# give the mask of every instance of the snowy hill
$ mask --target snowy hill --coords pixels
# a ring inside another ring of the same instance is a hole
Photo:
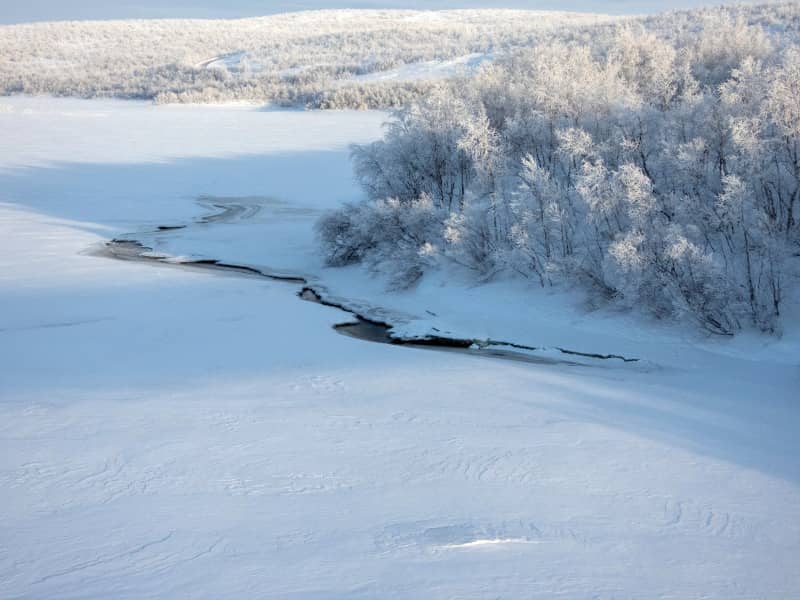
[[[661,37],[689,34],[705,22],[733,19],[764,28],[770,36],[783,39],[799,29],[797,4],[749,7],[744,5],[635,20],[584,13],[495,10],[422,11],[356,10],[314,11],[238,20],[182,20],[58,22],[0,26],[0,94],[50,94],[63,96],[153,99],[161,103],[269,102],[323,108],[381,108],[405,105],[426,93],[444,78],[475,73],[480,62],[521,49],[558,42],[582,44],[589,40],[612,39],[621,28],[639,24]]]
[[[343,101],[350,104],[397,105],[428,88],[422,82],[419,88],[414,85],[433,73],[437,79],[448,71],[447,66],[475,53],[499,52],[534,43],[538,40],[613,21],[611,17],[577,13],[491,10],[430,12],[412,11],[364,11],[342,10],[296,13],[241,20],[175,20],[43,23],[0,27],[0,86],[0,94],[22,93],[155,99],[160,102],[208,102],[248,100],[331,107]],[[387,84],[382,74],[393,70],[405,73]],[[353,99],[343,86],[356,89],[358,99]],[[425,65],[415,71],[407,65]]]

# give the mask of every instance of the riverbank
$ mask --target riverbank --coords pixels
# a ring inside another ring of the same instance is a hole
[[[184,260],[203,257],[288,275],[324,277],[330,299],[352,291],[362,273],[317,273],[309,232],[315,213],[357,193],[347,170],[347,143],[378,135],[380,115],[304,117],[303,128],[284,113],[279,136],[271,115],[170,108],[170,120],[156,107],[115,109],[103,103],[67,104],[54,99],[35,106],[40,118],[0,114],[9,141],[0,162],[0,425],[0,597],[227,597],[326,598],[627,596],[792,597],[800,591],[794,565],[800,534],[798,449],[797,366],[762,352],[757,361],[729,351],[684,354],[690,343],[669,345],[650,330],[653,368],[591,368],[522,362],[366,342],[333,331],[346,316],[338,309],[298,300],[301,284],[213,271],[93,256],[111,239],[152,232],[146,245]],[[491,319],[465,305],[437,312],[435,280],[386,307],[364,287],[351,302],[410,327],[422,316],[480,329]],[[502,307],[491,323],[521,323],[510,341],[557,335],[564,320],[538,331],[500,289],[491,287]],[[202,220],[231,198],[258,198],[259,211],[228,210],[224,219]],[[248,130],[247,149],[237,152],[225,130],[230,126]]]

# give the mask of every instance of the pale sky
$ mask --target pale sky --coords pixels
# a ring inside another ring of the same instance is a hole
[[[460,8],[523,8],[549,10],[574,10],[612,14],[631,14],[648,13],[730,3],[724,0],[613,0],[607,1],[587,0],[418,0],[0,0],[0,24],[48,20],[182,17],[205,18],[231,18],[263,15],[289,11],[323,8],[402,8],[425,9]]]

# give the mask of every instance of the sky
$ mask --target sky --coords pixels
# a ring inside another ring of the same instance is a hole
[[[571,10],[612,14],[638,14],[690,8],[731,2],[723,0],[612,0],[608,1],[586,0],[390,0],[158,0],[0,0],[0,25],[36,21],[59,20],[150,18],[233,18],[265,15],[300,10],[327,8],[400,8],[423,9],[472,8],[522,8],[546,10]]]

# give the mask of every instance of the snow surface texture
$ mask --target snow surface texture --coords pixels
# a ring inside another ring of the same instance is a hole
[[[273,598],[618,598],[623,597],[788,598],[800,595],[800,465],[797,348],[791,338],[705,343],[611,314],[587,317],[562,297],[542,296],[533,307],[529,291],[491,286],[465,297],[458,281],[431,281],[413,294],[390,294],[357,269],[322,270],[313,249],[312,224],[319,211],[356,197],[345,144],[376,139],[384,114],[267,112],[240,107],[157,107],[136,103],[15,98],[2,101],[0,173],[0,597],[6,598],[268,597]],[[309,275],[344,299],[394,316],[409,329],[434,326],[457,333],[511,337],[545,346],[560,343],[637,354],[648,362],[645,369],[598,360],[592,367],[542,366],[368,343],[336,334],[330,326],[349,318],[341,311],[299,301],[291,284],[104,259],[86,252],[127,232],[138,232],[163,252],[234,260]],[[243,200],[260,208],[235,218],[148,236],[157,225],[189,223]]]

